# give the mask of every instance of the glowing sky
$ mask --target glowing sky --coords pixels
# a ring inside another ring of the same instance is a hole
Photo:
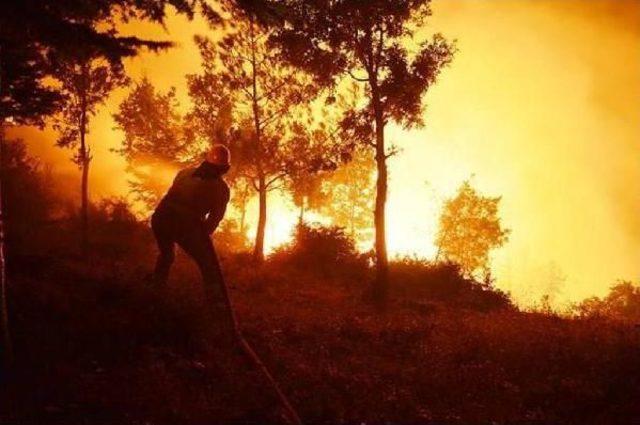
[[[404,151],[390,161],[390,190],[388,206],[388,240],[390,253],[431,256],[438,209],[443,198],[451,195],[463,180],[472,176],[473,185],[490,196],[502,195],[501,214],[505,225],[512,229],[510,242],[495,254],[494,266],[498,286],[512,291],[521,302],[528,302],[544,294],[551,270],[558,267],[567,278],[559,298],[575,300],[591,295],[602,295],[617,278],[640,280],[640,28],[640,1],[435,0],[429,32],[438,31],[458,40],[459,53],[427,97],[426,128],[407,132],[390,126],[387,131],[388,139],[398,144]],[[163,91],[173,85],[186,100],[184,74],[198,71],[199,57],[191,36],[208,31],[203,23],[172,16],[164,29],[148,24],[129,24],[125,30],[144,36],[177,41],[177,47],[163,54],[145,54],[127,63],[128,70],[135,79],[145,75]],[[93,121],[91,138],[95,159],[91,175],[94,197],[125,193],[127,187],[123,161],[109,150],[118,144],[122,135],[114,131],[110,115],[126,92],[120,90],[113,95],[104,111]],[[66,160],[68,153],[52,147],[52,134],[30,131],[25,134],[33,152],[55,162],[58,172],[78,174],[74,166]],[[282,199],[274,199],[269,215],[268,242],[272,246],[285,239],[296,216]]]

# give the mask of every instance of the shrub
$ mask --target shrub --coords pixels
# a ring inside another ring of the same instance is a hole
[[[512,308],[512,302],[507,294],[494,287],[489,283],[481,283],[469,278],[464,277],[460,267],[454,263],[435,263],[417,258],[408,257],[390,262],[390,277],[393,289],[413,298],[419,297],[482,311],[486,311],[503,308]]]
[[[324,277],[335,276],[348,276],[354,278],[362,275],[368,269],[366,256],[357,252],[353,239],[346,235],[343,228],[334,226],[326,227],[316,225],[312,226],[305,223],[301,223],[296,226],[291,243],[278,249],[271,257],[275,263],[280,263],[300,269],[310,271]]]
[[[601,317],[621,321],[640,322],[640,286],[636,285],[629,281],[620,281],[612,286],[607,296],[603,298],[595,297],[588,298],[584,300],[575,307],[574,311],[578,316],[586,318]]]
[[[246,235],[240,232],[239,226],[237,221],[232,219],[227,218],[220,223],[213,235],[216,249],[221,252],[234,254],[237,253],[245,253],[251,250],[251,244]]]
[[[97,252],[106,259],[121,261],[128,258],[141,257],[147,254],[152,243],[152,233],[146,222],[139,221],[131,210],[126,199],[118,197],[104,199],[98,204],[92,206],[90,220],[90,240],[92,247],[92,251]]]
[[[43,232],[52,216],[55,209],[59,207],[52,186],[53,179],[50,170],[46,169],[38,159],[28,155],[25,142],[21,140],[2,140],[2,162],[0,167],[2,175],[2,192],[3,212],[5,220],[6,239],[9,255],[13,256],[30,254],[39,244],[38,239]]]

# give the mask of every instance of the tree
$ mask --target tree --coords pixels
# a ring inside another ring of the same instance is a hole
[[[119,35],[117,23],[133,19],[162,22],[166,16],[166,5],[172,5],[174,10],[191,18],[197,10],[210,21],[217,22],[221,17],[203,0],[162,0],[150,1],[128,0],[79,0],[62,2],[51,0],[4,0],[0,20],[0,68],[4,69],[5,87],[9,87],[0,101],[2,117],[10,116],[18,120],[45,116],[55,112],[58,103],[63,95],[57,87],[44,84],[45,78],[55,73],[54,63],[56,58],[72,56],[79,49],[89,48],[98,56],[120,65],[123,58],[134,56],[143,48],[158,50],[170,47],[171,42],[149,40],[131,36]]]
[[[187,75],[188,92],[193,104],[192,108],[186,117],[187,132],[192,139],[198,139],[204,148],[217,143],[225,144],[229,148],[231,153],[232,167],[225,176],[225,180],[233,186],[231,201],[238,211],[239,215],[238,231],[243,237],[246,233],[246,217],[247,207],[253,193],[252,180],[245,172],[252,159],[243,155],[243,143],[238,142],[242,134],[234,120],[234,111],[233,98],[222,80],[214,73],[208,71],[201,74]]]
[[[76,149],[73,160],[81,170],[81,205],[80,209],[81,225],[81,249],[84,254],[88,253],[89,243],[88,213],[89,195],[89,169],[92,158],[90,146],[87,140],[90,120],[98,111],[98,107],[104,103],[113,89],[126,85],[128,80],[121,65],[108,62],[89,50],[82,54],[78,53],[61,63],[57,72],[57,77],[62,83],[61,91],[65,96],[66,100],[65,105],[61,113],[57,118],[54,127],[60,133],[56,144],[61,147]]]
[[[318,210],[330,200],[329,194],[323,190],[322,184],[327,175],[326,173],[305,172],[304,169],[291,174],[288,180],[288,189],[291,195],[294,204],[299,210],[298,221],[302,224],[305,220],[305,213],[310,210]]]
[[[624,321],[638,322],[640,319],[640,286],[630,281],[624,280],[620,280],[610,288],[609,292],[604,298],[592,297],[584,300],[575,307],[575,309],[579,315],[587,317],[599,316]]]
[[[327,192],[324,182],[335,171],[339,164],[349,159],[350,153],[340,148],[341,144],[336,136],[338,130],[327,113],[321,113],[319,119],[313,119],[313,113],[310,109],[305,112],[309,118],[305,123],[299,122],[293,124],[286,148],[288,151],[286,167],[287,171],[286,186],[292,198],[294,205],[299,208],[299,224],[304,223],[304,215],[306,211],[311,210],[319,211],[332,200],[331,194]]]
[[[491,250],[500,247],[507,242],[510,231],[502,227],[498,213],[500,197],[486,197],[479,194],[467,180],[460,187],[455,197],[445,201],[439,220],[439,227],[436,242],[438,249],[438,259],[441,255],[447,260],[457,263],[467,275],[471,275],[480,269],[486,274],[488,270],[489,254]]]
[[[42,126],[44,117],[52,114],[58,110],[61,104],[62,95],[52,88],[45,86],[43,81],[50,69],[49,64],[39,53],[37,49],[25,49],[21,44],[17,45],[13,42],[0,39],[0,85],[0,123],[4,124],[7,121],[18,124]]]
[[[323,190],[331,194],[331,204],[325,204],[321,210],[324,214],[332,218],[333,224],[345,228],[346,234],[355,241],[362,242],[369,236],[373,225],[372,217],[374,188],[373,179],[375,164],[368,151],[360,149],[355,152],[351,161],[340,167],[325,180]]]
[[[251,186],[251,182],[241,176],[233,180],[233,189],[230,201],[237,210],[239,214],[238,223],[238,232],[244,237],[246,237],[246,216],[248,204],[253,194],[253,189]]]
[[[135,55],[144,47],[154,50],[170,47],[171,43],[146,40],[135,37],[118,35],[116,22],[133,18],[158,22],[162,22],[165,16],[165,6],[171,4],[178,12],[192,17],[197,5],[204,16],[211,22],[217,21],[220,16],[203,0],[159,0],[151,2],[135,0],[82,0],[61,2],[49,0],[5,0],[2,4],[2,12],[0,16],[0,132],[2,132],[7,118],[19,123],[43,125],[43,118],[57,111],[63,95],[57,90],[45,84],[45,78],[55,73],[51,58],[75,52],[78,47],[94,49],[101,56],[116,64],[121,64],[122,58]],[[1,296],[0,302],[6,358],[10,358],[10,344],[7,312],[3,228],[3,210],[0,202],[0,284]]]
[[[8,251],[14,256],[22,254],[29,254],[34,255],[34,241],[36,233],[40,232],[39,227],[48,222],[53,214],[57,212],[61,206],[52,187],[50,171],[39,159],[28,154],[27,145],[22,139],[13,139],[3,140],[0,136],[2,155],[0,167],[0,176],[3,182],[2,201],[6,207],[4,211],[6,225],[5,240]]]
[[[135,86],[119,106],[118,112],[113,115],[118,128],[125,134],[120,148],[116,150],[127,161],[127,171],[131,173],[134,179],[129,182],[131,189],[137,200],[141,202],[150,210],[154,208],[167,188],[167,181],[158,178],[158,170],[178,168],[191,160],[194,140],[185,136],[184,121],[178,110],[179,106],[174,88],[165,93],[158,92],[146,77]]]
[[[454,48],[442,35],[436,34],[430,41],[412,42],[418,34],[415,29],[423,27],[424,21],[431,13],[429,0],[273,0],[264,2],[281,12],[281,18],[286,22],[274,26],[273,42],[284,47],[283,52],[291,63],[315,75],[318,83],[324,86],[334,87],[344,75],[365,86],[366,104],[352,110],[345,116],[344,126],[359,135],[362,142],[374,150],[377,170],[376,195],[374,216],[375,228],[376,275],[373,291],[374,299],[381,302],[385,300],[388,287],[388,264],[386,244],[385,209],[387,194],[387,159],[396,150],[388,148],[384,129],[389,122],[395,122],[406,128],[423,125],[423,95],[434,83],[442,68],[451,61]]]
[[[195,40],[202,56],[202,73],[189,77],[192,85],[219,87],[233,106],[233,122],[238,131],[230,147],[235,158],[233,167],[246,178],[257,193],[259,201],[259,211],[253,255],[256,262],[264,259],[264,243],[267,218],[267,193],[278,187],[287,174],[285,140],[295,107],[314,97],[314,89],[302,73],[293,67],[283,64],[280,58],[280,51],[266,44],[270,33],[259,24],[252,13],[246,14],[233,10],[234,26],[217,44],[205,37],[197,36]],[[202,90],[195,90],[191,92],[196,104],[203,98]]]

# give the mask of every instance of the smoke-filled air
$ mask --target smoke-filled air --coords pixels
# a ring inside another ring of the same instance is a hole
[[[224,0],[90,1],[10,0],[0,8],[0,267],[2,324],[1,379],[9,384],[0,393],[0,423],[200,424],[205,423],[592,424],[640,422],[640,331],[640,3],[636,0]]]

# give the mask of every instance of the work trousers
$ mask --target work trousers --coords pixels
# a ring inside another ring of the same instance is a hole
[[[175,255],[175,244],[181,247],[194,261],[198,267],[202,276],[206,301],[216,322],[229,326],[235,331],[236,326],[231,307],[228,303],[227,291],[217,255],[213,244],[209,235],[205,229],[204,223],[196,218],[186,217],[168,208],[160,208],[152,215],[151,226],[158,245],[159,253],[154,271],[153,280],[155,285],[162,286],[166,284]]]

